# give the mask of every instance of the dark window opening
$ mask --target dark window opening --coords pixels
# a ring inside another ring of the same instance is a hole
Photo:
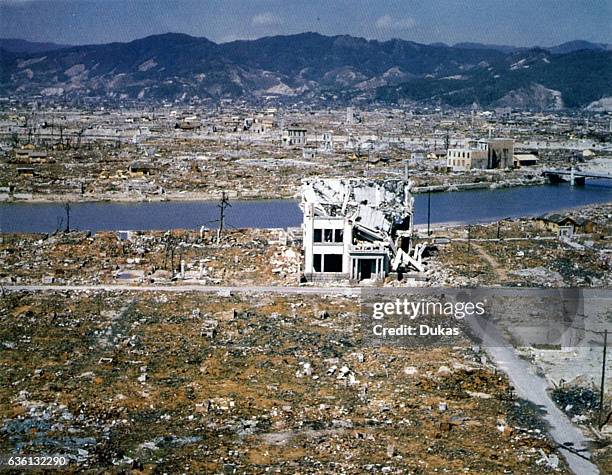
[[[334,241],[338,243],[339,243],[343,242],[343,230],[341,229],[338,229],[334,230]]]
[[[314,229],[314,242],[322,242],[322,229]]]
[[[329,229],[325,229],[324,232],[324,238],[325,242],[333,242],[333,230]]]
[[[325,255],[324,262],[324,272],[338,272],[338,273],[342,272],[342,254],[329,254]]]
[[[313,257],[313,267],[315,272],[321,272],[322,270],[322,255],[320,254],[314,254]]]

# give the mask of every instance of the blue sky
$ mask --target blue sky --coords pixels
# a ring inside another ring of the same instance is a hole
[[[381,40],[399,38],[425,43],[442,42],[450,44],[466,41],[524,46],[549,46],[576,39],[612,43],[612,0],[326,0],[297,1],[293,0],[0,0],[0,36],[73,44],[83,44],[130,40],[164,32],[181,32],[197,36],[204,36],[216,42],[256,38],[264,36],[314,31],[329,35],[346,34]]]

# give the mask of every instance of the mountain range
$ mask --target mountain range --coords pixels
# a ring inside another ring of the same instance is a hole
[[[72,45],[66,45],[49,42],[33,42],[25,40],[12,38],[0,38],[0,48],[10,52],[23,53],[36,53],[55,50],[69,47]]]
[[[207,39],[169,32],[129,42],[96,45],[68,46],[0,40],[0,94],[23,97],[45,96],[65,100],[91,99],[147,101],[240,98],[250,101],[273,100],[335,103],[364,102],[431,104],[465,107],[475,103],[483,107],[508,106],[513,108],[542,110],[585,107],[612,95],[612,53],[608,45],[577,41],[550,48],[516,48],[509,46],[465,43],[449,46],[442,44],[427,45],[403,40],[376,41],[344,35],[328,36],[312,33],[268,37],[217,44]]]

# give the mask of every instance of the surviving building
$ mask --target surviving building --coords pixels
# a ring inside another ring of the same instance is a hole
[[[400,273],[410,270],[424,271],[421,258],[424,248],[421,244],[413,246],[412,236],[413,216],[413,198],[410,193],[410,182],[401,180],[322,179],[305,179],[301,188],[301,207],[304,214],[303,230],[304,278],[308,281],[342,280],[361,281],[368,280],[372,281],[381,280],[390,272]]]
[[[483,139],[476,141],[469,142],[467,146],[462,148],[450,148],[447,152],[447,167],[454,171],[462,171],[472,169],[503,169],[513,167],[514,147],[514,143],[513,139],[496,138],[494,139]]]
[[[282,141],[283,145],[288,146],[302,146],[306,145],[307,137],[307,131],[305,128],[297,127],[289,127],[283,130]]]
[[[473,148],[456,148],[447,150],[447,167],[455,171],[463,171],[473,169],[486,169],[488,160],[487,153],[486,151]]]

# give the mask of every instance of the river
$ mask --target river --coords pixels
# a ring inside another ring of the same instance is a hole
[[[533,216],[556,210],[598,203],[612,202],[612,183],[608,180],[591,180],[583,187],[571,187],[566,184],[434,193],[431,194],[431,223],[457,222],[462,223],[472,223],[485,222],[508,217]],[[81,202],[71,204],[70,229],[97,231],[112,230],[160,230],[176,228],[199,229],[202,225],[216,228],[219,209],[216,202],[202,201],[172,201],[168,202],[133,202],[127,203],[105,202]],[[262,200],[257,201],[234,201],[226,211],[226,222],[229,227],[273,228],[299,226],[303,217],[295,200]],[[0,232],[51,232],[65,226],[65,211],[61,203],[0,202]],[[427,223],[427,194],[417,194],[415,198],[415,224]]]

